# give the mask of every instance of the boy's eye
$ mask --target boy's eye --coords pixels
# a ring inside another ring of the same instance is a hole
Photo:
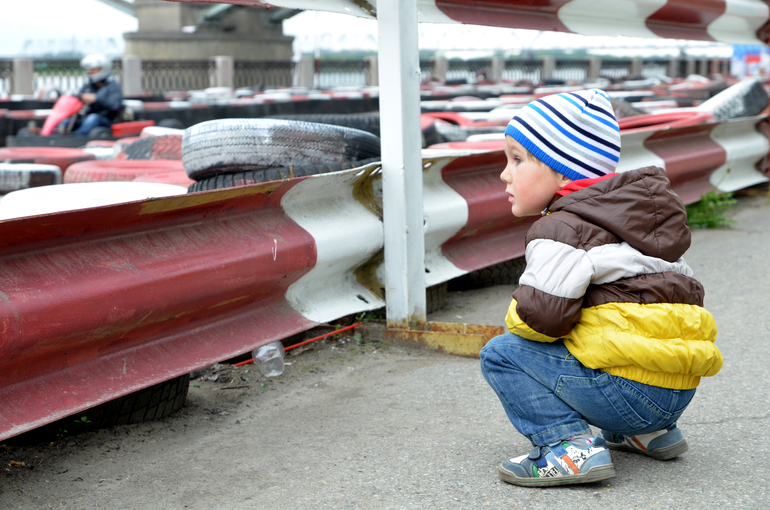
[[[520,157],[516,156],[515,155],[514,160],[515,164],[519,165],[522,161]]]

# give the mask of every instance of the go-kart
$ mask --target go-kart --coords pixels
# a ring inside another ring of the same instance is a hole
[[[122,121],[123,111],[117,116],[118,121],[107,127],[99,126],[92,129],[87,136],[71,133],[77,117],[85,105],[77,96],[65,95],[58,98],[41,128],[37,127],[32,120],[27,127],[19,129],[16,136],[7,137],[7,146],[43,146],[80,147],[92,140],[115,140],[121,138],[140,135],[143,128],[156,125],[154,120]]]

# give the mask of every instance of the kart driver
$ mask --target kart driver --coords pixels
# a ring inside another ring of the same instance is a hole
[[[93,128],[101,126],[110,127],[123,108],[122,102],[123,96],[120,85],[111,77],[112,63],[106,56],[99,54],[92,54],[83,58],[80,64],[86,71],[88,75],[88,83],[83,85],[77,95],[87,108],[83,119],[78,118],[75,123],[74,133],[80,135],[87,136]]]

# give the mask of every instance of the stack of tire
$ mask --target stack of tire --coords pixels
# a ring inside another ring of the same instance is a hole
[[[186,129],[182,137],[181,156],[187,175],[196,182],[188,188],[188,192],[213,190],[339,171],[363,166],[380,160],[380,138],[370,132],[348,127],[300,120],[261,118],[257,119],[223,119],[204,122]]]
[[[188,187],[192,182],[185,173],[181,159],[182,134],[180,129],[178,134],[166,134],[159,136],[142,136],[131,139],[122,139],[115,142],[116,154],[113,160],[93,161],[85,164],[73,165],[63,181],[69,183],[116,181],[152,182],[178,185]]]
[[[9,147],[0,149],[0,195],[28,188],[58,184],[62,184],[62,180],[69,168],[78,163],[94,160],[95,156],[79,149],[54,147]]]

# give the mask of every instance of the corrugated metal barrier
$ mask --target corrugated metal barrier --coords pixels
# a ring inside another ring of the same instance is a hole
[[[245,187],[178,196],[0,222],[0,440],[76,412],[341,317],[384,306],[381,178],[379,165],[373,164],[354,170]],[[425,152],[423,157],[426,285],[432,285],[524,254],[524,235],[531,221],[513,218],[499,175],[506,161],[503,152]],[[631,131],[622,135],[621,171],[654,164],[666,168],[674,189],[689,203],[715,187],[729,192],[767,180],[767,115],[673,129]]]

